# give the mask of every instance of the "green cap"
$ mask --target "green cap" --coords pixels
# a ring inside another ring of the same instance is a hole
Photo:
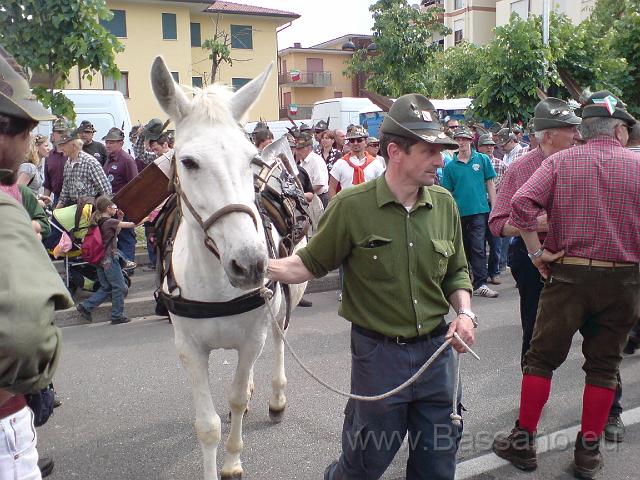
[[[492,134],[491,133],[487,133],[479,136],[478,142],[478,146],[492,145],[495,146],[496,144],[493,140]]]
[[[328,130],[329,126],[327,121],[323,120],[319,120],[315,125],[313,130],[317,133],[322,132]]]
[[[263,121],[258,121],[260,122],[257,122],[252,133],[256,133],[262,131],[266,131],[270,130],[270,129],[267,123]]]
[[[614,118],[622,120],[629,125],[635,124],[636,120],[632,115],[627,112],[626,107],[622,100],[615,96],[610,91],[602,90],[591,95],[582,110],[582,119],[595,117]]]
[[[78,129],[72,131],[66,130],[63,134],[60,139],[56,144],[57,145],[61,145],[80,138]]]
[[[102,138],[102,140],[118,141],[122,140],[123,141],[125,137],[124,132],[120,129],[116,127],[112,127],[108,132],[107,135]]]
[[[4,48],[0,47],[0,114],[11,117],[39,122],[56,119],[55,117],[40,104],[30,90],[29,84],[22,68],[8,52]]]
[[[295,138],[295,144],[296,148],[302,148],[310,146],[313,146],[313,139],[311,135],[307,132],[300,132]]]
[[[582,120],[576,115],[571,107],[566,101],[552,97],[548,97],[537,104],[534,111],[533,125],[535,130],[539,131],[547,129],[573,127],[581,124]]]
[[[345,138],[345,139],[366,138],[369,136],[367,130],[363,127],[359,125],[353,125],[348,128]]]
[[[158,118],[153,118],[145,125],[143,130],[145,139],[151,141],[156,141],[162,135],[164,128],[163,122]]]
[[[471,140],[475,139],[473,134],[470,130],[469,128],[463,126],[456,128],[453,132],[453,138],[465,138]]]
[[[307,132],[312,130],[312,128],[308,125],[306,123],[302,123],[299,127],[299,131],[302,132]]]
[[[494,138],[497,145],[503,146],[511,141],[515,141],[509,128],[502,128],[495,134]]]
[[[63,133],[68,131],[69,129],[69,122],[63,117],[59,116],[53,121],[52,131],[57,132],[59,132]]]
[[[87,120],[83,120],[80,124],[78,128],[78,132],[89,132],[94,133],[98,130],[96,130],[91,122]]]
[[[392,105],[381,126],[382,133],[420,140],[429,143],[441,145],[448,149],[457,149],[459,145],[445,134],[437,113],[432,103],[425,96],[418,94],[406,94],[397,99]]]

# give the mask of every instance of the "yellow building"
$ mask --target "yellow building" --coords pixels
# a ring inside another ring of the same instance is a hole
[[[142,1],[107,0],[107,7],[114,12],[114,17],[108,22],[102,22],[123,43],[125,50],[116,56],[116,63],[123,74],[119,80],[98,75],[91,82],[79,78],[77,72],[71,75],[72,80],[66,88],[95,89],[118,89],[125,95],[133,124],[144,123],[153,117],[164,117],[151,89],[150,80],[150,67],[155,57],[159,54],[163,56],[176,81],[187,86],[201,86],[211,83],[210,75],[211,65],[207,52],[200,47],[203,41],[213,37],[216,29],[229,35],[233,65],[222,64],[217,75],[216,81],[238,88],[261,73],[271,61],[275,65],[264,92],[249,114],[250,121],[260,119],[277,120],[279,115],[277,65],[277,29],[300,17],[294,13],[225,1],[146,0]]]
[[[516,13],[522,18],[527,18],[529,14],[538,15],[542,15],[543,11],[543,0],[498,0],[496,7],[496,25],[500,26],[508,23],[512,13]],[[568,16],[574,24],[578,24],[590,16],[592,10],[595,5],[595,0],[550,0],[550,8],[557,13],[564,14]]]
[[[278,63],[280,94],[280,118],[285,119],[289,115],[295,119],[307,119],[311,117],[311,111],[313,104],[317,101],[333,98],[359,96],[358,79],[343,75],[347,62],[354,55],[352,51],[343,50],[342,46],[349,41],[353,42],[358,48],[365,47],[371,43],[372,35],[345,35],[304,49],[297,43],[293,47],[280,50],[278,57]]]

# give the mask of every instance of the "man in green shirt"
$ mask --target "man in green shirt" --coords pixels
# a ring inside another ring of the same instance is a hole
[[[322,276],[341,265],[344,269],[343,299],[338,313],[352,323],[351,340],[352,358],[351,393],[370,396],[385,393],[406,381],[456,331],[467,344],[473,344],[475,316],[470,309],[472,289],[463,248],[460,221],[456,205],[450,193],[434,184],[437,169],[442,166],[442,150],[457,148],[457,144],[444,134],[433,105],[423,95],[409,94],[397,99],[381,126],[381,151],[388,168],[383,176],[339,193],[331,202],[309,244],[293,256],[268,262],[268,277],[286,283],[298,283]],[[385,472],[408,431],[410,450],[407,479],[453,480],[455,473],[455,457],[462,429],[452,424],[450,416],[456,377],[454,353],[448,348],[412,386],[384,400],[371,402],[349,400],[345,412],[341,458],[327,468],[324,479],[377,479]],[[451,304],[458,314],[448,326],[444,320]],[[452,345],[460,353],[465,348],[454,339]]]

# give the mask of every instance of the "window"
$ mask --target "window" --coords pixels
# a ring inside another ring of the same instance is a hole
[[[111,10],[113,16],[111,20],[107,20],[101,19],[100,24],[108,31],[113,35],[121,38],[125,38],[127,33],[126,30],[126,12],[123,10]]]
[[[454,23],[454,45],[458,45],[463,40],[464,36],[464,20],[456,20]]]
[[[193,87],[202,88],[203,86],[203,78],[200,76],[196,76],[192,77],[192,85]]]
[[[175,82],[178,83],[180,82],[179,72],[171,72],[171,74]]]
[[[238,49],[253,49],[252,32],[252,27],[243,25],[231,25],[231,47]]]
[[[232,84],[234,91],[239,89],[251,81],[251,78],[232,78]]]
[[[166,13],[162,13],[162,23],[163,39],[168,40],[177,40],[177,31],[176,14]]]
[[[528,0],[519,0],[517,1],[512,1],[510,6],[511,14],[515,13],[522,19],[526,20],[528,17]]]
[[[465,7],[465,0],[454,0],[454,10],[460,9]]]
[[[201,47],[201,27],[200,23],[191,23],[190,26],[191,46],[194,47]]]
[[[334,94],[334,98],[342,98],[343,96],[343,92],[339,91],[335,91]]]
[[[120,78],[116,80],[113,76],[103,75],[103,88],[106,90],[115,90],[119,91],[127,98],[129,98],[128,76],[128,72],[121,72]]]

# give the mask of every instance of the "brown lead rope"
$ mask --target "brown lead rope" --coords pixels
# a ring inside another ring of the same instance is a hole
[[[385,399],[401,391],[411,385],[425,372],[444,350],[450,346],[453,338],[446,340],[444,344],[440,346],[415,374],[402,384],[392,390],[380,395],[370,396],[363,396],[340,390],[321,379],[307,367],[294,351],[286,338],[285,334],[274,315],[269,301],[273,295],[272,291],[266,288],[261,288],[261,295],[265,298],[268,311],[272,321],[276,327],[278,333],[290,353],[301,368],[312,378],[329,390],[341,396],[355,400],[366,401],[377,401]],[[454,386],[452,413],[450,415],[453,424],[457,426],[461,426],[462,417],[458,414],[457,399],[459,390],[460,376],[460,359],[458,355],[456,371],[456,380]],[[461,339],[457,333],[454,333],[454,337],[478,360],[480,360],[479,356]]]

